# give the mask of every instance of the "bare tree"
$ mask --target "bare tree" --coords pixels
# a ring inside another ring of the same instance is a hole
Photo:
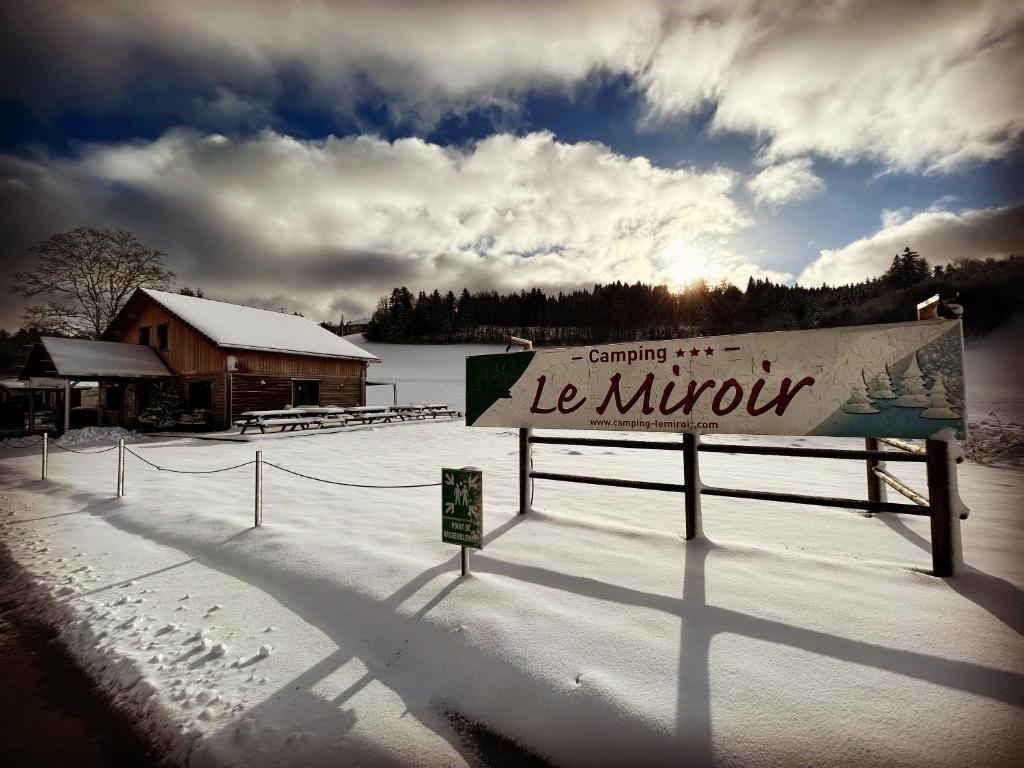
[[[55,235],[32,247],[30,251],[38,260],[33,270],[15,274],[10,290],[27,298],[43,298],[46,302],[30,306],[23,316],[26,326],[64,335],[98,339],[137,287],[165,288],[175,275],[163,267],[163,253],[146,247],[130,232],[79,227],[67,232]]]

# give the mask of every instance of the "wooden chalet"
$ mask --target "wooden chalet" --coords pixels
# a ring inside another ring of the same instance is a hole
[[[118,314],[102,337],[106,341],[150,347],[170,372],[173,381],[180,387],[190,413],[213,428],[226,428],[244,411],[281,408],[287,405],[364,405],[368,364],[380,361],[364,350],[303,317],[139,287]],[[137,414],[151,399],[152,382],[136,382]]]

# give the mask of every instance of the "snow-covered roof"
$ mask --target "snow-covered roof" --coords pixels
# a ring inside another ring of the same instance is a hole
[[[172,375],[154,351],[148,346],[115,342],[51,337],[41,337],[41,343],[54,368],[53,373],[60,378],[71,377],[94,377],[129,378],[168,377]],[[33,362],[30,356],[29,366]]]
[[[140,290],[221,347],[270,351],[286,353],[364,360],[371,362],[380,362],[375,356],[304,317],[174,293],[142,288]]]

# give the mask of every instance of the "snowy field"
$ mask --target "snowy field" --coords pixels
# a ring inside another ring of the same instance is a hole
[[[24,574],[14,588],[60,628],[66,643],[118,704],[134,714],[171,757],[188,765],[484,765],[533,757],[556,765],[899,766],[1018,765],[1024,745],[1024,526],[1020,514],[1022,473],[1005,438],[988,440],[995,467],[968,461],[960,467],[961,496],[972,511],[963,528],[966,571],[952,580],[930,577],[928,519],[716,498],[703,499],[706,541],[682,542],[682,495],[537,482],[533,514],[517,516],[516,434],[443,420],[233,443],[158,438],[129,446],[151,463],[180,470],[209,470],[248,462],[262,448],[265,460],[308,475],[359,484],[437,483],[442,466],[474,465],[484,470],[486,548],[472,557],[472,578],[460,579],[457,548],[440,543],[439,488],[363,489],[316,483],[268,466],[264,471],[264,526],[253,530],[253,466],[205,476],[161,472],[129,455],[125,499],[114,499],[116,453],[51,453],[49,481],[40,481],[38,448],[0,448],[0,536]],[[709,484],[863,497],[863,463],[703,454],[702,473]],[[366,346],[386,361],[371,369],[371,378],[399,378],[402,401],[445,401],[462,408],[462,358],[495,348]],[[1021,377],[1005,364],[1019,349],[1017,325],[968,348],[968,398],[995,413],[992,423],[1020,422]],[[681,482],[680,454],[538,445],[537,469]],[[468,721],[515,741],[523,751],[499,750]],[[772,443],[852,446],[849,441],[797,438]],[[923,470],[914,465],[897,473],[924,489]]]

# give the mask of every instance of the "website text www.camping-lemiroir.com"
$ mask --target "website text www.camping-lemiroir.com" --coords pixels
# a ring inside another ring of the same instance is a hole
[[[670,420],[646,419],[592,419],[589,425],[598,427],[641,428],[665,428],[689,430],[696,429],[718,429],[718,422],[712,421]]]

